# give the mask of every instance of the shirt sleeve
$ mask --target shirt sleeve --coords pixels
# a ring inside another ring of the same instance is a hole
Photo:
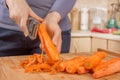
[[[61,17],[62,20],[66,15],[67,15],[74,5],[76,1],[77,0],[56,0],[49,12],[51,12],[55,11],[59,13],[60,13]]]
[[[0,0],[0,4],[6,7],[7,7],[6,2],[6,0]]]

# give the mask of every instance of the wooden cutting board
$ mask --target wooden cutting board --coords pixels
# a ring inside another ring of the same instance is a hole
[[[90,73],[80,75],[76,74],[60,73],[58,73],[54,75],[52,75],[48,72],[31,73],[25,73],[23,68],[20,65],[20,61],[24,60],[24,58],[25,60],[27,56],[13,56],[9,57],[0,57],[0,80],[120,80],[120,73],[116,73],[112,75],[97,79],[94,79],[91,74],[88,74]],[[69,59],[76,56],[81,55],[89,55],[86,53],[74,54],[70,54],[70,53],[68,54],[62,54],[61,56],[65,59]],[[116,56],[110,56],[106,57],[106,59],[109,59],[114,57]]]

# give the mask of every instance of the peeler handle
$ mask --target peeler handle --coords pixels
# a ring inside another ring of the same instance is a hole
[[[35,19],[31,17],[29,17],[27,23],[28,32],[29,34],[28,35],[32,41],[33,40],[36,39],[38,28],[40,24],[39,21],[38,21]]]

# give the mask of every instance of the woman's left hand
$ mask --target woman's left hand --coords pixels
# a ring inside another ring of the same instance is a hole
[[[52,13],[48,13],[46,17],[44,18],[43,22],[46,26],[46,28],[50,37],[52,40],[52,41],[57,48],[58,51],[61,52],[62,40],[61,30],[59,25],[58,24],[61,18],[60,14],[56,12],[50,12]]]

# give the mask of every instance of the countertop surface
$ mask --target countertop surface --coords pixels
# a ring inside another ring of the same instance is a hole
[[[24,58],[25,60],[27,56],[12,56],[10,57],[0,57],[0,80],[120,80],[120,73],[116,73],[102,78],[96,79],[94,79],[90,73],[80,75],[76,74],[70,74],[61,72],[60,74],[60,72],[54,75],[50,75],[50,73],[48,72],[31,73],[25,73],[23,68],[20,65],[20,61],[24,60]],[[61,54],[61,57],[63,57],[63,59],[68,59],[72,58],[76,56],[83,55],[87,55],[88,57],[88,53],[84,53],[74,54],[68,53],[70,54]],[[108,56],[107,55],[106,59],[109,59],[115,57],[117,56],[110,56],[112,55]]]
[[[115,40],[120,41],[120,35],[107,34],[99,33],[92,32],[88,31],[72,31],[71,33],[71,37],[94,37],[106,39]]]

